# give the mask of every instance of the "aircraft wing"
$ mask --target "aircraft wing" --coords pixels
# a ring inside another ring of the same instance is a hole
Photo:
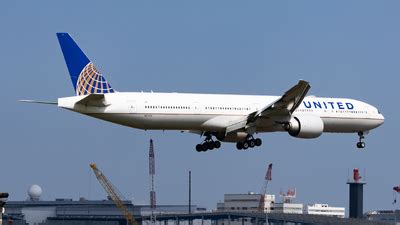
[[[256,113],[255,112],[254,118],[268,116],[266,117],[277,116],[290,116],[297,108],[301,103],[304,98],[311,87],[307,81],[300,80],[297,85],[293,86],[292,88],[285,92],[283,96],[276,101],[262,108]]]
[[[260,119],[266,119],[276,123],[284,123],[289,121],[293,112],[294,112],[301,103],[304,98],[311,87],[307,81],[301,80],[297,84],[287,91],[279,98],[275,101],[250,114],[245,118],[241,120],[235,122],[230,125],[226,128],[226,134],[237,130],[244,129],[255,128],[256,122]]]

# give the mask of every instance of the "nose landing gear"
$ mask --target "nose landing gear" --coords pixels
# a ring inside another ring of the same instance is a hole
[[[363,139],[365,139],[364,132],[358,132],[359,140],[357,143],[357,148],[361,149],[365,148],[365,142],[363,142]]]
[[[262,140],[259,138],[254,139],[254,137],[253,136],[249,136],[245,141],[241,142],[237,142],[236,146],[238,150],[247,150],[249,148],[253,148],[257,146],[257,147],[262,145]]]

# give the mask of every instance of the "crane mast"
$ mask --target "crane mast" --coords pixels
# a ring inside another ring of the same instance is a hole
[[[272,180],[272,164],[271,162],[268,166],[268,167],[264,180],[265,180],[260,194],[261,194],[259,203],[258,207],[258,211],[263,212],[264,212],[265,206],[265,197],[267,189],[268,183],[268,182]]]
[[[89,164],[92,169],[97,179],[109,196],[113,201],[116,205],[118,209],[122,212],[127,221],[129,225],[137,225],[137,223],[135,219],[123,202],[121,199],[121,195],[112,184],[101,171],[97,168],[96,164]]]

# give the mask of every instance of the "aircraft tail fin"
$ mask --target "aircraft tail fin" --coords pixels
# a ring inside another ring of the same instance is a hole
[[[75,42],[68,33],[57,33],[57,37],[62,50],[63,54],[71,79],[76,95],[100,94],[111,93],[115,92],[115,91],[101,73],[97,70],[93,64]]]

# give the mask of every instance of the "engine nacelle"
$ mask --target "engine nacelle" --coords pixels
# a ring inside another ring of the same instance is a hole
[[[225,142],[240,142],[246,139],[248,135],[248,133],[244,132],[231,132],[233,133],[229,133],[226,135],[223,133],[218,133],[216,136],[218,140]]]
[[[323,132],[324,128],[324,125],[322,120],[320,117],[312,115],[300,115],[298,116],[294,116],[290,121],[286,128],[286,129],[291,136],[299,138],[316,138],[320,136]]]

